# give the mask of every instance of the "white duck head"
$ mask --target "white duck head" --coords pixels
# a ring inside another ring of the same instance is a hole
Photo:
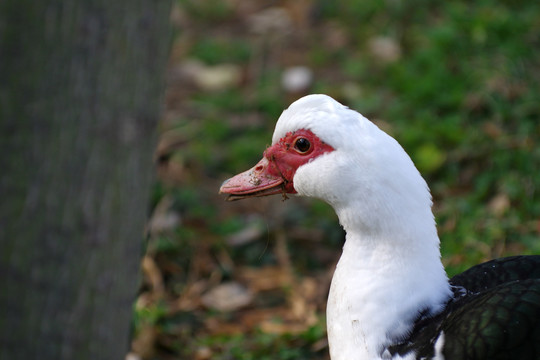
[[[434,225],[431,209],[431,198],[427,185],[402,147],[392,138],[356,111],[350,110],[327,95],[310,95],[296,101],[283,112],[276,125],[271,146],[264,153],[264,157],[255,167],[225,182],[220,191],[231,195],[232,200],[255,196],[264,196],[279,193],[297,193],[303,196],[319,198],[333,206],[346,230],[351,225],[360,225],[365,232],[394,230],[393,225],[398,226],[402,214],[410,221],[411,213],[424,212],[416,217]],[[390,216],[395,221],[389,222]]]

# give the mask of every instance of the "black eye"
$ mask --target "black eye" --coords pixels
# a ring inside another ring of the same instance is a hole
[[[305,153],[309,151],[311,147],[310,141],[305,138],[299,138],[295,141],[294,148],[300,153]]]

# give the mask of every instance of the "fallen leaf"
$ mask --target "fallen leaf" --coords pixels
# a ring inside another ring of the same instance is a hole
[[[265,291],[283,288],[286,284],[290,283],[290,274],[281,267],[275,266],[260,267],[262,268],[243,267],[238,269],[238,274],[242,280],[246,282],[249,288],[254,292]]]
[[[158,335],[157,329],[152,325],[146,325],[141,328],[136,336],[132,342],[133,355],[143,359],[151,358],[155,354],[155,350],[154,346],[156,339]]]
[[[310,87],[313,82],[313,75],[312,70],[305,66],[295,66],[285,69],[282,75],[281,83],[283,88],[286,92],[293,93],[301,92],[305,91]]]
[[[159,268],[156,264],[154,260],[151,256],[145,255],[142,262],[142,269],[144,273],[149,281],[153,289],[154,294],[160,296],[164,294],[165,288],[163,282],[163,276]]]
[[[510,207],[510,200],[507,194],[503,193],[499,193],[489,201],[488,207],[493,214],[498,217],[504,214]]]
[[[194,355],[195,360],[207,360],[212,358],[213,354],[212,350],[208,347],[206,346],[202,346],[204,347],[199,347],[195,352],[195,357]]]
[[[273,35],[271,36],[288,34],[291,32],[293,27],[292,20],[286,9],[279,7],[271,7],[250,16],[247,20],[250,30],[254,33],[261,35]]]
[[[249,305],[253,300],[253,295],[246,287],[236,282],[230,282],[221,284],[212,289],[202,296],[202,304],[207,307],[221,311],[233,311]]]
[[[384,63],[393,63],[397,61],[401,58],[401,53],[402,53],[400,45],[398,44],[396,40],[390,37],[383,36],[379,36],[371,39],[368,43],[369,49],[372,55]]]

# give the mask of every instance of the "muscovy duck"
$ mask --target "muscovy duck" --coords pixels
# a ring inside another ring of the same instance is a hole
[[[331,284],[327,307],[327,327],[331,360],[391,359],[540,359],[540,256],[519,256],[493,260],[476,266],[449,280],[442,264],[435,221],[431,210],[432,202],[428,186],[409,157],[398,142],[360,114],[325,95],[309,95],[298,100],[282,113],[276,125],[271,145],[264,153],[262,160],[251,169],[224,182],[220,190],[231,200],[276,194],[295,194],[323,199],[333,207],[347,235]]]

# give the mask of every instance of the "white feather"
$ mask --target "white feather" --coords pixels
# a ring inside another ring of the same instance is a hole
[[[345,245],[333,278],[327,306],[327,324],[331,358],[337,360],[380,359],[389,355],[386,347],[394,340],[406,336],[419,312],[427,308],[438,312],[451,294],[446,274],[440,260],[439,241],[431,208],[432,202],[427,185],[402,147],[392,138],[364,117],[325,95],[309,95],[293,103],[279,118],[273,137],[274,144],[287,133],[301,129],[309,129],[322,140],[333,147],[335,151],[325,154],[302,166],[297,170],[293,180],[295,189],[301,195],[323,199],[333,207],[347,233]]]

